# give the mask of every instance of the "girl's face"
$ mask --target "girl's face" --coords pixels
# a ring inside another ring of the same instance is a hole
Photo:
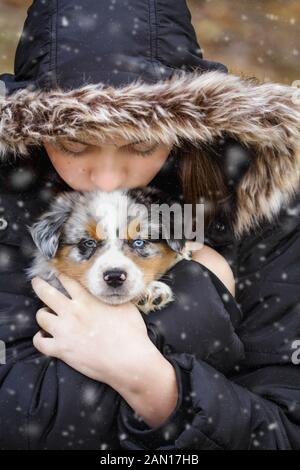
[[[55,144],[43,142],[43,144],[53,165],[57,172],[61,177],[72,189],[82,191],[91,191],[97,189],[109,192],[115,189],[130,188],[141,186],[145,186],[154,178],[166,161],[173,146],[168,146],[164,144],[160,144],[145,142],[134,143],[119,139],[114,140],[114,143],[106,142],[102,146],[89,144],[73,139],[60,139],[56,140]]]

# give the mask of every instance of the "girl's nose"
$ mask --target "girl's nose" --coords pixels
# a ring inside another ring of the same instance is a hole
[[[109,192],[114,190],[120,188],[124,182],[125,176],[124,178],[125,170],[124,163],[118,154],[118,149],[114,149],[115,145],[107,145],[102,147],[101,152],[97,161],[91,169],[90,178],[92,182],[98,189]]]
[[[122,176],[116,171],[109,171],[104,169],[92,172],[90,178],[94,186],[98,189],[108,192],[112,191],[121,187],[122,185]]]

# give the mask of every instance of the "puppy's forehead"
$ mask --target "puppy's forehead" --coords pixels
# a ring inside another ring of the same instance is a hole
[[[83,193],[78,202],[74,207],[67,224],[66,237],[70,242],[80,238],[87,237],[100,240],[118,237],[121,233],[123,237],[129,238],[129,230],[132,238],[135,229],[137,230],[141,228],[140,224],[145,225],[147,220],[146,211],[140,210],[141,208],[134,198],[128,196],[128,190],[116,190],[111,192],[95,191],[87,193]]]

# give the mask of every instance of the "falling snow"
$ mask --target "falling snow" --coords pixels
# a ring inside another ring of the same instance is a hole
[[[234,434],[230,426],[238,426],[236,434],[253,425],[247,436],[247,447],[262,449],[270,442],[274,443],[277,435],[288,435],[278,417],[276,398],[276,383],[280,389],[280,398],[291,418],[300,414],[295,382],[280,386],[281,375],[275,371],[278,363],[284,377],[286,365],[290,365],[292,345],[300,336],[300,303],[299,298],[300,254],[299,234],[300,202],[298,196],[295,201],[289,201],[274,222],[262,221],[255,236],[247,234],[240,242],[227,243],[225,236],[227,226],[222,223],[215,249],[223,254],[236,274],[236,301],[238,309],[233,308],[234,299],[214,282],[213,277],[196,263],[186,264],[184,293],[176,288],[176,302],[169,306],[169,318],[163,310],[155,315],[162,317],[153,327],[157,334],[164,335],[165,353],[170,354],[187,380],[181,407],[185,407],[186,417],[166,423],[160,435],[162,445],[169,445],[180,435],[185,446],[188,439],[196,447],[204,425],[208,440],[211,433],[221,445],[222,415],[227,416],[226,425],[229,431],[225,437],[228,449],[228,436]],[[26,423],[15,430],[29,442],[37,442],[45,434],[44,415],[50,437],[53,428],[67,449],[96,445],[101,450],[108,450],[116,444],[125,445],[128,441],[139,442],[139,430],[149,430],[142,417],[131,409],[120,412],[121,397],[107,385],[85,378],[61,361],[43,356],[33,347],[32,336],[38,331],[35,316],[38,304],[22,271],[32,255],[32,250],[25,227],[53,197],[52,182],[45,183],[36,191],[39,179],[33,167],[17,166],[8,173],[0,193],[0,278],[2,287],[0,313],[0,340],[7,350],[1,350],[1,367],[9,362],[9,372],[1,387],[5,408],[11,403],[11,413],[17,413],[15,422]],[[249,74],[260,74],[266,82],[274,72],[284,82],[289,80],[287,69],[293,75],[297,87],[299,62],[299,45],[291,39],[280,44],[283,31],[296,37],[300,20],[292,9],[288,12],[271,6],[237,2],[236,12],[222,5],[223,24],[212,29],[209,14],[214,3],[208,0],[203,3],[207,16],[199,15],[205,31],[213,38],[211,47],[218,47],[218,56],[238,70],[248,69]],[[118,0],[110,0],[108,7],[109,17],[103,28],[105,39],[110,38],[109,50],[102,51],[99,43],[93,52],[93,67],[108,68],[114,76],[125,70],[137,74],[149,67],[148,56],[143,60],[132,51],[116,50],[110,45],[121,40],[125,33],[131,42],[141,41],[145,33],[145,22],[133,10],[129,26],[114,15],[118,8]],[[57,45],[59,53],[71,60],[80,61],[87,50],[80,41],[68,42],[67,38],[73,27],[86,38],[99,34],[100,15],[95,11],[85,13],[84,6],[72,2],[72,8],[59,18],[59,33],[67,37]],[[222,165],[229,185],[232,189],[247,170],[254,157],[240,142],[230,140],[222,153]],[[236,357],[231,369],[240,384],[236,388],[235,377],[226,378],[227,357],[246,346],[246,358]],[[22,40],[28,49],[37,38],[32,31],[23,31]],[[185,45],[175,45],[170,53],[177,57],[190,54]],[[256,379],[255,355],[264,366],[263,375]],[[268,361],[272,361],[275,377],[270,375],[273,389],[268,389]],[[68,407],[68,418],[63,417],[59,426],[53,418],[63,411],[64,406]],[[0,98],[5,97],[7,90],[4,80],[0,80]],[[122,418],[123,428],[114,431],[115,417]],[[169,69],[158,62],[155,69],[163,75]],[[125,426],[129,416],[131,426],[136,425],[136,436]],[[170,272],[169,279],[176,287],[177,276]],[[23,397],[23,393],[30,398],[30,413]],[[206,47],[193,49],[198,54],[207,53]],[[132,381],[140,382],[141,374],[132,374]],[[29,67],[34,67],[39,61],[33,56]],[[43,57],[46,52],[43,45],[37,52]],[[195,290],[189,290],[190,283],[196,279]],[[9,54],[1,52],[1,60],[7,60]],[[251,361],[251,375],[246,365],[249,357]],[[251,376],[263,385],[251,384]],[[246,393],[248,382],[251,386],[251,394]],[[197,358],[197,345],[203,357]],[[235,29],[231,27],[233,19],[237,19]],[[163,54],[163,40],[158,51]],[[92,331],[88,341],[96,335]],[[273,399],[269,407],[268,396]],[[222,136],[219,143],[226,143]],[[263,398],[259,396],[261,386]],[[211,302],[206,303],[209,294]],[[131,6],[124,0],[123,5]]]

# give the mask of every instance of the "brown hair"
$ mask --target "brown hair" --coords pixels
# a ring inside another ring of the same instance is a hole
[[[194,144],[186,140],[179,145],[174,147],[173,152],[175,153],[178,166],[178,172],[184,203],[192,204],[195,212],[195,204],[204,203],[204,220],[205,226],[209,226],[221,208],[228,210],[229,205],[232,195],[227,184],[225,174],[222,165],[218,147],[211,145],[204,145]]]

